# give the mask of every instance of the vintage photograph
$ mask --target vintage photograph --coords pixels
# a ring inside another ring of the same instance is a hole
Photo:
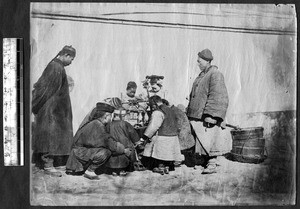
[[[30,3],[30,87],[31,97],[30,204],[46,206],[241,206],[294,205],[296,200],[296,86],[297,28],[296,10],[294,5],[255,4],[105,3]]]

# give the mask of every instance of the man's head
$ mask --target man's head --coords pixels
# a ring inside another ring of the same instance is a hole
[[[112,97],[111,99],[110,97],[109,104],[115,108],[116,109],[122,108],[122,102],[120,98],[116,97]]]
[[[170,104],[168,100],[164,99],[162,99],[162,103],[166,105],[166,106],[170,106]]]
[[[149,98],[149,105],[153,110],[157,110],[159,106],[163,104],[161,97],[157,96],[159,95],[155,95]]]
[[[59,58],[62,62],[64,66],[67,66],[71,64],[74,59],[76,55],[76,49],[71,46],[64,46],[62,50],[58,53],[58,60]]]
[[[137,84],[133,81],[129,81],[131,82],[128,82],[126,90],[126,93],[128,96],[133,98],[135,95],[137,87]]]
[[[205,70],[206,69],[210,66],[210,64],[213,59],[213,57],[211,51],[209,49],[206,49],[202,50],[202,51],[198,53],[198,60],[197,58],[198,65],[201,71]]]
[[[125,109],[121,107],[116,109],[115,109],[113,113],[113,120],[123,120],[123,119],[126,115],[127,113]]]
[[[92,113],[93,115],[93,119],[97,119],[101,121],[104,124],[106,124],[111,121],[112,115],[112,114],[115,109],[114,107],[110,105],[105,103],[100,102],[96,104],[96,108],[94,109],[94,113]]]

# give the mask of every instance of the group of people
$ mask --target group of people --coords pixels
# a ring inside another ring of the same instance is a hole
[[[164,99],[157,95],[150,96],[146,102],[135,97],[136,87],[135,82],[128,82],[126,96],[120,99],[115,97],[105,102],[98,102],[93,109],[84,119],[74,137],[73,135],[71,103],[69,93],[67,76],[64,67],[70,65],[75,57],[77,51],[71,46],[65,46],[48,65],[39,79],[34,85],[32,96],[32,111],[35,117],[32,133],[33,141],[32,148],[35,155],[34,163],[44,169],[45,173],[60,177],[63,171],[71,175],[82,175],[90,179],[98,179],[101,173],[124,176],[130,171],[147,169],[166,175],[182,162],[191,168],[197,164],[196,155],[200,156],[201,164],[205,167],[203,174],[216,173],[218,164],[217,157],[222,155],[222,147],[218,146],[224,127],[224,121],[228,105],[228,96],[223,75],[216,66],[210,64],[213,59],[212,52],[208,48],[198,53],[198,65],[201,72],[195,80],[190,94],[187,109],[182,105],[174,106]],[[145,109],[149,106],[151,110],[148,123],[143,133],[138,133],[131,123],[126,120],[129,106],[134,100],[143,104],[135,107]],[[142,149],[142,153],[138,153],[137,149]]]

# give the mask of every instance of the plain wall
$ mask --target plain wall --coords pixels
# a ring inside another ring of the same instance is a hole
[[[224,75],[230,101],[227,116],[227,122],[243,127],[254,126],[261,126],[264,121],[248,122],[241,116],[252,113],[296,110],[296,35],[286,34],[276,35],[222,31],[200,30],[185,28],[152,27],[117,24],[84,22],[81,18],[76,18],[82,22],[76,21],[43,19],[32,16],[30,33],[32,50],[31,57],[31,86],[35,83],[42,73],[46,66],[64,45],[71,45],[77,49],[76,57],[72,64],[66,68],[66,72],[74,79],[75,87],[70,94],[72,103],[74,134],[84,117],[96,103],[108,97],[119,96],[125,92],[127,82],[132,80],[138,84],[138,92],[142,91],[141,81],[148,75],[156,74],[165,76],[163,82],[166,98],[173,104],[188,104],[187,98],[193,81],[199,72],[197,65],[197,53],[203,49],[208,48],[212,51],[214,58],[212,64],[217,65]],[[31,3],[31,11],[96,17],[119,18],[190,24],[213,25],[228,27],[237,27],[296,31],[295,9],[291,6],[263,5],[259,6],[249,5],[153,4],[62,4]],[[105,14],[142,11],[176,12],[176,15],[168,13],[117,15],[111,16]],[[198,12],[200,15],[187,15],[191,13]]]

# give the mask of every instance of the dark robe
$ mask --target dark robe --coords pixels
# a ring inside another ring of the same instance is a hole
[[[114,140],[114,139],[107,131],[104,125],[98,120],[93,120],[85,125],[80,129],[77,132],[74,137],[73,142],[72,149],[66,166],[67,170],[70,170],[76,172],[81,172],[85,170],[90,165],[89,163],[99,166],[103,165],[111,156],[124,155],[124,145]]]
[[[173,111],[174,112],[177,123],[177,126],[179,130],[178,136],[181,150],[185,150],[195,146],[195,140],[191,132],[191,130],[190,123],[186,114],[176,106],[172,106],[171,108]]]
[[[109,131],[113,138],[119,142],[124,145],[125,148],[131,148],[132,151],[130,156],[128,157],[124,155],[114,156],[111,157],[105,165],[106,167],[113,168],[125,168],[137,160],[136,155],[134,149],[134,143],[136,143],[140,138],[138,134],[134,128],[131,124],[125,121],[119,120],[115,120],[117,121],[112,121],[109,126]]]
[[[34,85],[32,101],[32,111],[35,116],[35,123],[32,135],[33,135],[33,151],[37,153],[48,153],[55,156],[69,155],[73,136],[72,117],[72,112],[67,76],[63,64],[60,60],[55,58],[48,65],[39,79]]]

